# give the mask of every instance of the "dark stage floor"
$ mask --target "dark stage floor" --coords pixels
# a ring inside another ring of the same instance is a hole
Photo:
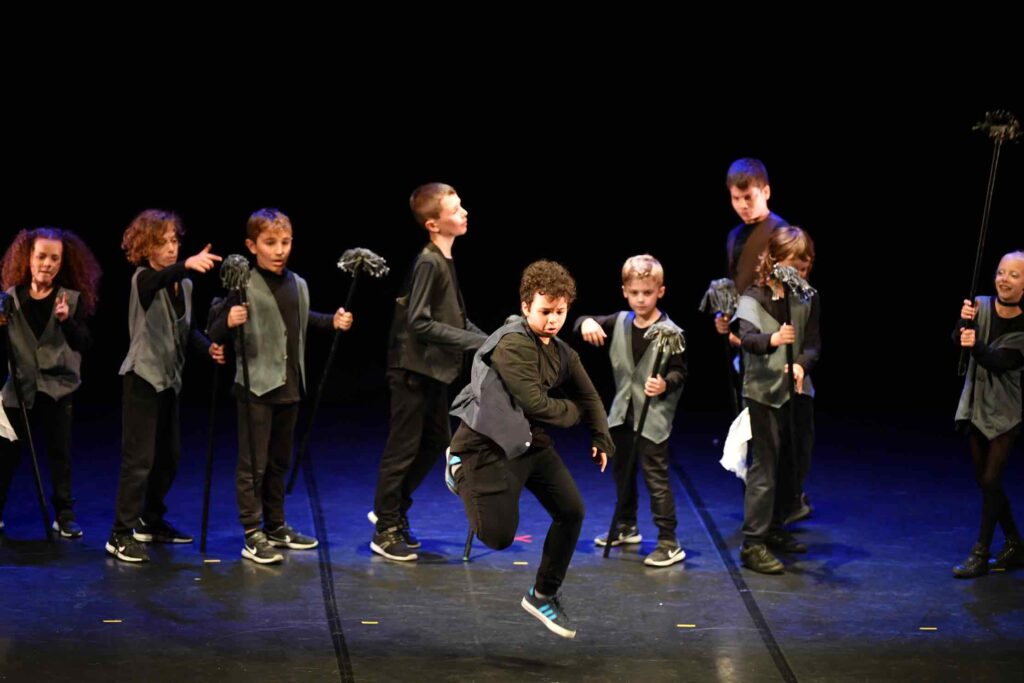
[[[1024,572],[995,574],[972,581],[954,581],[949,568],[965,556],[975,537],[980,501],[972,483],[966,447],[945,422],[819,417],[819,437],[809,489],[817,511],[796,529],[811,551],[790,561],[784,577],[761,576],[737,568],[742,495],[738,481],[719,467],[713,437],[725,435],[725,417],[681,413],[673,440],[673,481],[686,562],[658,570],[641,564],[657,535],[641,502],[644,543],[603,559],[591,539],[606,530],[613,502],[611,474],[592,470],[580,432],[558,434],[559,447],[582,489],[589,511],[563,596],[580,632],[574,642],[557,639],[520,608],[519,600],[532,581],[547,525],[545,513],[526,493],[518,541],[502,553],[476,545],[471,563],[460,560],[466,527],[460,503],[443,485],[440,466],[420,491],[410,519],[424,543],[418,564],[390,563],[369,552],[371,528],[364,515],[371,508],[377,460],[386,434],[385,415],[333,417],[325,406],[314,443],[315,485],[306,477],[289,500],[289,522],[323,540],[319,551],[289,551],[284,565],[264,567],[243,560],[233,492],[234,416],[219,436],[208,554],[198,553],[206,417],[198,406],[184,416],[186,450],[168,518],[197,536],[195,545],[151,548],[152,562],[138,567],[117,562],[103,551],[113,512],[120,428],[118,414],[79,407],[74,486],[85,539],[47,543],[43,538],[26,458],[6,510],[0,560],[0,680],[23,681],[480,681],[1024,681]],[[1018,446],[1007,473],[1007,493],[1024,517],[1024,475]]]

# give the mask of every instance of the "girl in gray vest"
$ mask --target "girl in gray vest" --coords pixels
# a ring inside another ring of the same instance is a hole
[[[656,305],[665,292],[663,266],[652,255],[644,254],[627,258],[621,273],[623,294],[632,310],[604,316],[580,316],[573,329],[592,345],[603,346],[607,339],[616,389],[608,420],[618,457],[614,459],[613,468],[617,490],[621,492],[626,481],[624,499],[619,502],[620,515],[612,545],[639,543],[642,539],[637,526],[637,464],[642,468],[649,492],[652,515],[658,530],[658,545],[643,561],[648,566],[668,566],[683,560],[686,554],[679,545],[676,534],[677,522],[674,500],[669,482],[669,438],[686,371],[682,353],[671,355],[665,376],[652,377],[657,351],[644,336],[653,324],[670,319]],[[642,435],[635,432],[646,396],[652,396]],[[633,439],[637,440],[632,472],[625,472],[625,455],[633,449]],[[594,539],[597,546],[607,545],[606,534]]]
[[[257,259],[242,302],[239,292],[231,292],[209,327],[212,339],[227,342],[233,329],[245,324],[245,348],[249,372],[249,396],[244,395],[240,342],[236,336],[236,357],[235,394],[238,400],[239,455],[236,472],[236,497],[244,538],[241,557],[262,564],[282,562],[284,557],[276,548],[307,550],[317,547],[319,541],[294,529],[285,519],[285,477],[291,466],[295,425],[305,385],[304,353],[307,327],[349,330],[354,319],[341,307],[332,315],[311,311],[307,281],[286,268],[292,247],[293,233],[289,217],[276,209],[266,208],[252,213],[247,224],[245,245]]]
[[[798,227],[781,227],[774,230],[758,267],[758,280],[741,295],[732,326],[741,341],[744,365],[743,394],[750,415],[752,462],[747,475],[744,500],[743,545],[739,558],[745,567],[761,573],[775,574],[784,572],[784,566],[767,548],[788,553],[804,553],[808,549],[783,528],[787,502],[799,495],[813,443],[813,386],[810,375],[820,353],[818,295],[804,302],[770,276],[775,265],[792,266],[805,278],[814,261],[814,245],[809,235]],[[790,401],[785,345],[793,345],[796,396]],[[786,323],[784,297],[788,297],[791,319]],[[794,411],[793,423],[789,418],[789,411]]]
[[[211,343],[200,331],[192,329],[192,283],[186,271],[209,272],[222,257],[210,253],[210,245],[184,261],[178,261],[179,241],[184,232],[179,217],[171,212],[148,209],[135,218],[123,235],[122,246],[129,262],[138,266],[132,278],[128,315],[130,346],[119,373],[123,376],[122,457],[117,494],[116,515],[106,551],[125,562],[142,562],[150,559],[141,542],[190,543],[192,536],[180,531],[165,519],[167,509],[164,501],[176,475],[180,454],[179,398],[187,344],[223,364],[223,347]]]
[[[101,270],[92,252],[73,232],[46,227],[20,231],[4,256],[2,269],[3,289],[13,298],[14,313],[8,321],[0,315],[0,325],[7,325],[11,344],[10,372],[2,390],[3,403],[22,443],[27,436],[14,385],[14,368],[19,374],[21,392],[29,415],[36,415],[40,425],[32,432],[45,438],[53,489],[51,501],[55,512],[54,529],[67,539],[84,535],[74,516],[71,486],[71,447],[72,395],[80,385],[81,352],[91,346],[91,338],[85,320],[95,312]],[[2,516],[12,479],[20,454],[20,444],[0,438],[0,533],[4,527]]]
[[[1024,566],[1024,547],[1007,498],[1002,486],[1002,474],[1013,443],[1021,431],[1022,411],[1022,374],[1024,370],[1024,318],[1020,302],[1024,294],[1024,252],[1016,251],[1003,255],[995,276],[996,297],[978,297],[974,305],[965,299],[960,314],[961,319],[975,322],[974,327],[958,327],[954,336],[959,345],[970,350],[970,359],[964,386],[955,418],[958,425],[967,435],[974,466],[976,481],[982,492],[982,514],[978,538],[966,560],[952,569],[956,578],[973,578],[989,572],[990,567],[1003,569]],[[1003,529],[1005,544],[990,566],[989,550],[997,524]]]

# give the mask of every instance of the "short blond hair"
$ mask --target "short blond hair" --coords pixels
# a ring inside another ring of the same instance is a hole
[[[664,270],[660,262],[650,254],[642,254],[628,258],[623,265],[621,274],[623,286],[627,284],[634,279],[644,279],[651,278],[659,286],[664,285]]]

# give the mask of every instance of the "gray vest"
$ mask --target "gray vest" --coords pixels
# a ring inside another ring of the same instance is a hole
[[[146,381],[158,392],[172,389],[179,394],[182,386],[182,374],[191,322],[192,306],[192,283],[186,277],[179,282],[185,305],[185,314],[177,318],[170,295],[166,288],[159,290],[147,310],[142,307],[138,291],[138,275],[144,269],[140,266],[133,275],[129,307],[130,348],[118,374],[123,375],[130,371]]]
[[[246,292],[248,307],[248,319],[244,326],[251,392],[257,396],[262,396],[285,384],[287,380],[287,335],[286,326],[275,298],[259,271],[253,268]],[[302,383],[305,388],[304,348],[309,312],[309,295],[306,281],[294,273],[289,273],[294,279],[298,290],[299,308],[299,337],[298,342],[300,371]],[[239,385],[244,384],[241,357],[236,336],[236,369],[235,382]]]
[[[789,400],[788,379],[784,371],[786,360],[785,346],[779,346],[774,352],[764,355],[744,352],[743,397],[774,408],[780,407]],[[754,298],[744,295],[740,297],[734,320],[743,319],[755,325],[764,333],[771,334],[777,332],[782,326]],[[794,359],[803,345],[804,332],[810,312],[810,302],[804,303],[795,297],[787,290],[795,332]],[[803,381],[803,394],[813,398],[815,394],[810,375],[806,374]]]
[[[21,380],[21,387],[26,406],[32,409],[37,391],[57,400],[74,392],[81,384],[80,374],[81,354],[69,347],[57,319],[51,316],[40,338],[36,338],[31,327],[22,315],[16,313],[8,323],[12,352]],[[3,402],[5,406],[19,406],[11,372],[2,390]],[[69,318],[75,315],[80,295],[78,291],[58,288],[57,298],[66,293],[69,310]],[[7,290],[19,312],[21,305],[14,286]]]
[[[991,439],[1010,430],[1022,421],[1022,367],[996,374],[977,364],[972,355],[970,359],[963,389],[954,420],[966,420],[975,426],[986,438]],[[978,340],[988,339],[993,311],[992,297],[978,297],[979,307],[976,319]],[[1015,332],[1001,335],[989,345],[995,349],[1014,349],[1024,353],[1024,333]]]
[[[642,356],[638,365],[633,365],[632,332],[634,313],[624,311],[619,314],[609,350],[613,373],[617,389],[608,417],[609,427],[624,425],[631,403],[633,407],[633,432],[639,425],[640,413],[645,400],[644,387],[647,379],[653,374],[657,351],[653,343],[649,345]],[[661,443],[669,437],[681,391],[675,391],[652,399],[646,416],[642,436],[655,443]]]
[[[470,428],[496,442],[510,460],[521,455],[530,448],[532,435],[530,424],[521,407],[513,400],[505,389],[500,376],[490,366],[489,359],[498,342],[507,334],[521,334],[536,339],[524,321],[520,320],[505,325],[492,333],[474,355],[470,383],[458,394],[453,403],[450,414],[464,421]],[[561,362],[559,377],[555,386],[559,386],[568,379],[571,356],[569,346],[556,337],[553,342],[557,344]]]

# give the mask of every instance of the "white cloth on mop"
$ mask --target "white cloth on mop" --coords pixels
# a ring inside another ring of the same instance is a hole
[[[8,440],[13,442],[17,440],[17,435],[8,418],[3,406],[2,396],[0,396],[0,436]]]

